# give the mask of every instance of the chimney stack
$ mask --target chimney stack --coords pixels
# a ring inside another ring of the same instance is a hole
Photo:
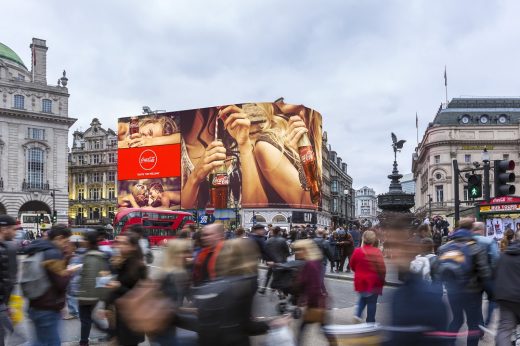
[[[46,85],[46,55],[48,48],[46,45],[46,41],[38,38],[33,38],[30,46],[32,54],[31,64],[32,82],[38,83]]]

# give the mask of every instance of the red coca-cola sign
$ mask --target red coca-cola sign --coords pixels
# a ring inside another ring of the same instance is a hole
[[[229,177],[227,173],[215,173],[212,180],[212,185],[215,186],[225,186],[229,185]]]
[[[139,164],[142,169],[147,171],[151,170],[157,165],[157,161],[158,161],[156,153],[152,150],[148,149],[143,151],[139,157]]]
[[[314,154],[313,150],[311,146],[303,146],[305,147],[300,147],[299,150],[300,157],[302,164],[303,164],[314,161]]]

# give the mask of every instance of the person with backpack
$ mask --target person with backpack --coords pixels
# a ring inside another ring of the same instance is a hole
[[[491,270],[488,262],[487,251],[476,242],[471,231],[473,224],[473,219],[467,218],[459,221],[459,227],[452,235],[450,241],[439,248],[439,255],[436,269],[438,277],[444,282],[447,290],[448,301],[452,312],[452,319],[448,327],[448,332],[457,333],[464,322],[464,312],[466,315],[466,322],[468,327],[467,346],[477,345],[482,333],[479,328],[482,317],[482,291],[485,290],[488,296],[492,297]]]
[[[79,316],[81,324],[81,331],[80,346],[88,346],[91,327],[93,322],[92,318],[92,314],[97,303],[101,299],[105,289],[97,284],[97,279],[110,273],[107,255],[98,249],[98,231],[92,230],[85,233],[84,240],[86,245],[81,260],[83,265],[78,279],[78,286],[76,294],[79,308]]]
[[[485,236],[486,228],[485,223],[481,222],[474,222],[472,230],[475,239],[479,245],[486,249],[488,262],[491,268],[493,273],[499,258],[499,252],[498,247],[496,241],[492,238]],[[488,307],[487,311],[486,318],[481,321],[485,327],[490,324],[493,313],[496,307],[496,303],[488,298]]]
[[[67,287],[74,272],[80,268],[76,267],[67,268],[68,260],[63,253],[68,245],[71,232],[67,225],[59,224],[53,226],[46,232],[47,238],[37,240],[31,243],[27,250],[28,257],[22,263],[21,287],[24,295],[29,301],[29,316],[34,325],[35,335],[34,339],[36,344],[47,345],[60,345],[59,321],[61,320],[61,311],[65,305],[65,298]]]
[[[320,250],[322,254],[322,261],[323,265],[322,278],[324,280],[327,267],[327,261],[333,262],[331,257],[329,241],[326,238],[325,232],[323,228],[318,228],[316,232],[316,236],[313,240],[316,244]]]

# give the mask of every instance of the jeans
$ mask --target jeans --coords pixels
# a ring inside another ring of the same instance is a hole
[[[0,346],[4,346],[5,344],[5,339],[7,335],[8,332],[11,333],[13,332],[13,327],[11,323],[11,321],[6,310],[5,305],[2,304],[2,306],[0,309]]]
[[[514,330],[515,332],[517,324],[520,322],[520,315],[518,311],[520,304],[516,303],[517,304],[512,303],[508,304],[499,303],[500,314],[498,326],[497,333],[495,340],[497,346],[511,346],[511,337]]]
[[[92,314],[96,304],[83,305],[79,305],[79,315],[81,327],[81,331],[80,344],[84,344],[88,343],[93,319],[92,318]]]
[[[77,317],[78,317],[79,313],[78,308],[78,303],[77,298],[68,294],[66,296],[66,301],[69,315],[71,315]]]
[[[267,289],[269,287],[268,285],[273,273],[273,271],[272,267],[269,266],[267,270],[266,276],[264,284],[264,288]]]
[[[497,306],[496,302],[492,301],[488,299],[488,307],[487,311],[486,318],[484,321],[484,325],[487,326],[491,323],[491,321],[493,313]]]
[[[370,293],[360,292],[359,295],[359,299],[356,314],[360,319],[366,305],[367,309],[367,314],[366,323],[375,323],[375,316],[376,312],[378,295]]]
[[[59,311],[45,310],[40,310],[29,308],[29,317],[33,322],[36,335],[32,344],[34,346],[60,346],[61,344],[59,329],[61,319],[61,315]]]
[[[482,318],[482,294],[480,293],[469,292],[458,289],[452,289],[448,288],[448,299],[452,313],[453,318],[448,327],[448,331],[453,332],[458,332],[464,321],[464,312],[466,315],[466,321],[468,329],[467,346],[477,346],[480,338],[481,332],[479,328]]]

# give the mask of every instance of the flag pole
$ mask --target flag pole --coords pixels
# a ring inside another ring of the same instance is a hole
[[[419,145],[419,137],[418,122],[418,115],[416,111],[416,127],[417,141],[417,145]]]
[[[446,108],[448,105],[448,96],[447,79],[447,75],[446,64],[445,67],[444,75],[445,87],[445,94],[446,104]]]

